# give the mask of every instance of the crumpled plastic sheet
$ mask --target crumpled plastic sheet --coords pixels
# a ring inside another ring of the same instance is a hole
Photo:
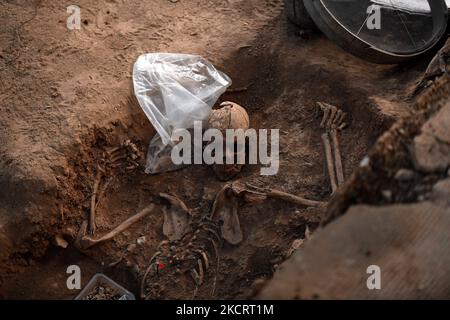
[[[193,127],[195,121],[205,121],[215,103],[231,84],[231,79],[225,74],[217,70],[210,62],[198,55],[162,53],[148,53],[140,56],[134,64],[133,73],[133,82],[135,95],[142,109],[158,133],[151,140],[147,157],[146,172],[154,174],[179,169],[170,160],[170,152],[176,142],[172,140],[172,132],[181,129],[189,129]]]

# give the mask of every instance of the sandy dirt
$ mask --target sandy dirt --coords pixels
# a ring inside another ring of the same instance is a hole
[[[338,190],[328,204],[327,218],[323,219],[320,231],[288,260],[280,266],[272,279],[266,283],[259,294],[259,298],[270,299],[447,299],[450,292],[448,274],[450,260],[448,256],[450,197],[450,145],[450,131],[448,127],[450,116],[450,77],[444,74],[432,82],[429,88],[423,92],[410,107],[416,111],[411,116],[403,117],[387,130],[371,149],[366,160],[347,181],[346,185]],[[383,272],[381,290],[367,290],[367,268],[376,264]]]
[[[101,1],[81,0],[82,29],[73,31],[66,29],[68,1],[17,1],[0,1],[0,142],[0,247],[0,295],[9,298],[72,298],[77,294],[65,289],[66,269],[69,264],[79,264],[83,271],[83,285],[95,272],[105,272],[138,296],[138,284],[151,258],[162,239],[162,214],[159,210],[114,239],[80,254],[72,246],[72,238],[88,215],[96,167],[105,149],[115,147],[129,139],[145,154],[154,131],[134,99],[131,80],[132,65],[140,54],[151,52],[176,52],[201,54],[233,79],[233,88],[247,87],[244,91],[225,94],[220,101],[233,100],[247,108],[252,128],[280,128],[280,173],[272,177],[260,177],[258,166],[247,166],[236,179],[273,187],[311,199],[327,201],[331,192],[326,169],[315,101],[325,101],[339,106],[349,114],[349,126],[340,136],[345,173],[348,177],[380,135],[397,118],[408,113],[407,95],[427,64],[421,61],[405,66],[382,66],[371,64],[350,56],[320,34],[300,35],[297,29],[287,22],[281,0],[212,1],[202,0]],[[323,211],[271,200],[257,205],[241,205],[239,213],[245,240],[238,246],[225,245],[221,250],[220,268],[214,298],[235,298],[249,295],[255,281],[270,278],[279,263],[285,259],[294,240],[305,238],[305,229],[314,230],[323,218]],[[110,172],[111,182],[98,208],[97,233],[102,234],[151,203],[157,202],[160,191],[176,194],[199,216],[209,212],[215,195],[223,186],[208,166],[193,166],[173,173],[151,176],[144,173],[142,156],[139,169],[130,172],[121,167]],[[182,273],[183,285],[177,288],[164,279],[159,287],[149,292],[147,298],[191,298],[195,287]],[[208,274],[195,298],[211,298],[211,282],[214,277]],[[70,244],[68,249],[55,248],[54,236],[63,233]],[[130,252],[126,250],[141,237],[146,238]],[[107,266],[118,261],[113,268]]]

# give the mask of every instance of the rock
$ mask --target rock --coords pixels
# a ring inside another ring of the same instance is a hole
[[[431,202],[409,204],[376,206],[359,205],[351,207],[346,214],[327,225],[310,241],[306,242],[301,250],[294,252],[290,259],[284,262],[258,294],[256,299],[310,299],[316,297],[327,299],[440,299],[447,298],[450,287],[450,253],[448,246],[450,239],[450,217],[448,209]],[[374,264],[381,267],[382,290],[368,290],[366,284],[369,276],[366,272],[367,267]],[[418,292],[419,285],[423,290]]]
[[[434,172],[445,171],[450,165],[450,102],[449,102],[423,125],[421,134],[415,137],[412,150],[412,156],[416,169],[429,173]]]
[[[64,248],[64,249],[67,248],[68,244],[68,242],[61,236],[63,235],[56,235],[54,239],[55,244],[59,247]]]
[[[382,190],[381,192],[383,196],[387,201],[391,201],[392,199],[392,191],[388,190]]]
[[[361,161],[359,165],[361,167],[366,167],[370,165],[370,158],[367,156],[365,156]]]
[[[445,206],[450,207],[450,179],[446,179],[440,181],[434,185],[430,198],[430,200],[437,204],[439,204]]]
[[[145,243],[146,241],[146,237],[144,236],[142,236],[138,238],[136,242],[138,245],[141,245]]]
[[[429,64],[424,74],[422,79],[416,87],[414,93],[416,94],[420,92],[425,88],[429,87],[436,79],[446,73],[447,65],[447,57],[450,52],[450,38],[439,51],[433,58]]]
[[[399,169],[395,175],[394,179],[400,181],[409,181],[414,179],[415,175],[415,174],[412,170],[406,169]]]

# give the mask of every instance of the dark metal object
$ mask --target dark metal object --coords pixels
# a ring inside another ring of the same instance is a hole
[[[356,56],[375,63],[396,63],[416,57],[426,52],[435,46],[445,33],[447,26],[447,16],[448,10],[445,0],[428,0],[429,12],[417,12],[405,10],[395,4],[391,6],[381,5],[369,0],[349,0],[345,1],[333,0],[303,0],[305,7],[317,26],[324,34],[343,48]],[[370,30],[364,26],[371,15],[367,13],[368,7],[375,4],[381,7],[383,28]],[[395,0],[391,0],[390,3],[395,3]]]

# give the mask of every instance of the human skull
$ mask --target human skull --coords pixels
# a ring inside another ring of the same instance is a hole
[[[214,128],[223,131],[227,129],[241,129],[245,130],[249,128],[249,118],[248,114],[245,109],[241,106],[235,103],[226,101],[220,104],[221,108],[213,110],[211,112],[208,120],[209,128]]]
[[[209,128],[217,129],[225,133],[226,129],[239,129],[248,130],[250,123],[248,114],[243,107],[235,103],[226,101],[220,104],[221,108],[217,109],[211,111],[208,121]],[[219,180],[226,181],[231,179],[237,175],[242,169],[243,165],[239,164],[214,164],[213,169]],[[224,146],[224,157],[226,153],[226,146]]]

